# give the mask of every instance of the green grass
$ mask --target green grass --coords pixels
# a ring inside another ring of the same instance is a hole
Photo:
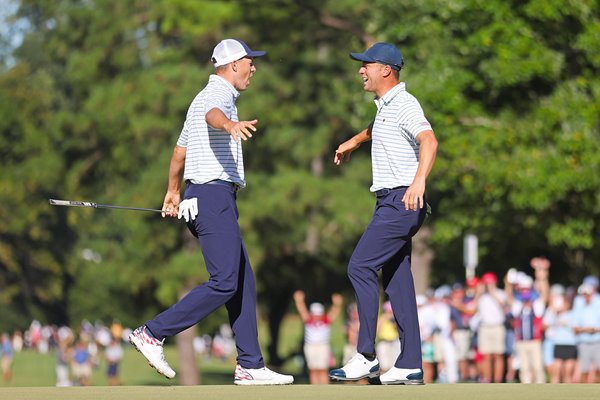
[[[594,400],[598,399],[598,385],[549,385],[499,384],[471,384],[408,386],[379,386],[348,384],[336,384],[334,385],[295,385],[272,387],[240,387],[232,385],[180,386],[161,387],[141,386],[106,387],[40,388],[0,388],[0,398],[4,400],[75,400],[92,399],[115,400],[214,400],[242,398],[246,400],[291,400],[310,399],[345,400],[366,400],[370,399],[385,400],[400,399],[421,400],[432,399],[455,400],[475,399],[480,400],[563,400],[567,399]]]

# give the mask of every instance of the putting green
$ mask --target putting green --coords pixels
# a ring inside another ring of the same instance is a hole
[[[298,400],[303,399],[352,400],[396,400],[400,399],[421,400],[486,400],[490,399],[513,400],[564,400],[568,399],[587,400],[597,400],[599,396],[599,385],[555,385],[547,384],[535,385],[513,384],[459,384],[449,385],[435,384],[420,386],[379,386],[348,384],[333,384],[331,385],[299,385],[262,387],[240,387],[232,385],[166,386],[77,387],[65,388],[44,387],[26,388],[0,388],[0,400],[80,400],[91,399],[114,400],[208,400],[240,399],[249,400]]]

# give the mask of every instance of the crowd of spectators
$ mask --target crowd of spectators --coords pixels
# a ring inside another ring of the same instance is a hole
[[[3,333],[0,338],[0,358],[4,381],[9,383],[12,378],[14,355],[23,351],[55,355],[56,387],[81,386],[92,385],[92,373],[101,367],[104,371],[108,385],[121,385],[120,366],[124,356],[124,347],[128,345],[128,339],[131,329],[124,327],[116,319],[109,327],[99,320],[93,324],[85,319],[76,330],[67,326],[45,325],[34,319],[26,330],[13,332],[13,334]],[[204,360],[215,359],[226,361],[233,357],[236,349],[232,331],[228,324],[223,324],[214,336],[205,334],[194,339],[193,344],[195,353]]]
[[[576,287],[549,283],[550,261],[537,257],[531,260],[532,275],[512,268],[500,279],[491,272],[459,282],[430,289],[417,297],[422,346],[424,381],[428,383],[480,382],[485,383],[517,382],[528,383],[600,383],[600,299],[598,277],[589,275]],[[56,358],[56,386],[90,385],[93,371],[105,365],[108,385],[120,385],[119,366],[123,357],[123,347],[131,331],[115,321],[109,326],[83,321],[75,333],[70,327],[45,325],[34,320],[25,332],[16,331],[11,335],[3,333],[0,338],[0,364],[5,383],[12,379],[12,366],[15,354],[23,350],[32,350],[43,354],[53,352]],[[328,383],[320,377],[327,369],[333,356],[329,343],[331,324],[342,304],[341,296],[335,294],[332,308],[327,315],[322,305],[315,303],[306,308],[298,291],[295,295],[296,306],[301,312],[305,326],[305,358],[318,359],[317,355],[330,354],[316,364],[310,365],[311,383]],[[378,322],[376,349],[382,373],[391,367],[401,348],[390,303],[384,301]],[[230,327],[225,323],[213,337],[206,334],[197,337],[193,343],[196,354],[205,359],[215,358],[226,361],[235,356],[235,343]],[[359,323],[355,302],[346,306],[345,340],[342,358],[344,363],[355,354]],[[307,351],[316,346],[321,346],[315,351]]]
[[[422,342],[423,362],[425,381],[452,383],[458,382],[587,383],[599,382],[600,360],[600,299],[597,276],[587,276],[578,287],[566,287],[560,284],[550,285],[548,278],[550,263],[546,258],[536,258],[531,260],[534,276],[511,268],[503,278],[503,287],[494,273],[487,273],[467,280],[464,284],[444,285],[417,296]]]

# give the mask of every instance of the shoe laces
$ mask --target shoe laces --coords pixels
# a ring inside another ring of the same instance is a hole
[[[148,344],[159,346],[162,348],[165,338],[161,340],[159,340],[148,333],[147,327],[144,326],[141,330],[140,335]]]
[[[356,362],[362,362],[361,358],[362,358],[366,361],[368,361],[361,353],[357,353],[349,360],[347,364],[350,364]]]

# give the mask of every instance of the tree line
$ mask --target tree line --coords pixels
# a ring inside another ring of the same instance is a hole
[[[428,181],[427,193],[434,212],[426,224],[430,234],[427,245],[434,254],[429,278],[432,285],[463,279],[462,238],[467,232],[479,235],[481,271],[504,271],[513,266],[525,266],[531,256],[544,254],[553,261],[551,280],[575,285],[586,274],[599,272],[600,162],[599,98],[600,90],[600,3],[596,0],[563,0],[361,1],[357,0],[197,1],[19,0],[16,13],[4,22],[21,30],[22,44],[1,47],[0,100],[0,329],[23,327],[33,318],[56,323],[76,323],[83,318],[118,319],[133,326],[150,317],[207,277],[198,246],[179,220],[166,220],[148,213],[49,207],[48,197],[152,208],[160,207],[165,192],[169,159],[191,100],[205,84],[212,69],[209,59],[214,45],[224,37],[238,37],[269,55],[256,61],[258,71],[238,103],[240,117],[258,119],[258,134],[243,146],[249,187],[239,194],[240,221],[257,279],[260,305],[276,341],[279,324],[296,289],[305,289],[308,298],[325,301],[334,290],[352,296],[345,269],[352,250],[369,219],[373,206],[369,146],[365,144],[342,169],[332,163],[336,146],[367,125],[376,113],[371,94],[363,93],[357,64],[348,57],[350,51],[361,51],[378,40],[397,44],[406,59],[401,79],[420,101],[440,141],[437,163]],[[210,331],[225,314],[202,323]],[[269,357],[279,357],[273,345]]]

